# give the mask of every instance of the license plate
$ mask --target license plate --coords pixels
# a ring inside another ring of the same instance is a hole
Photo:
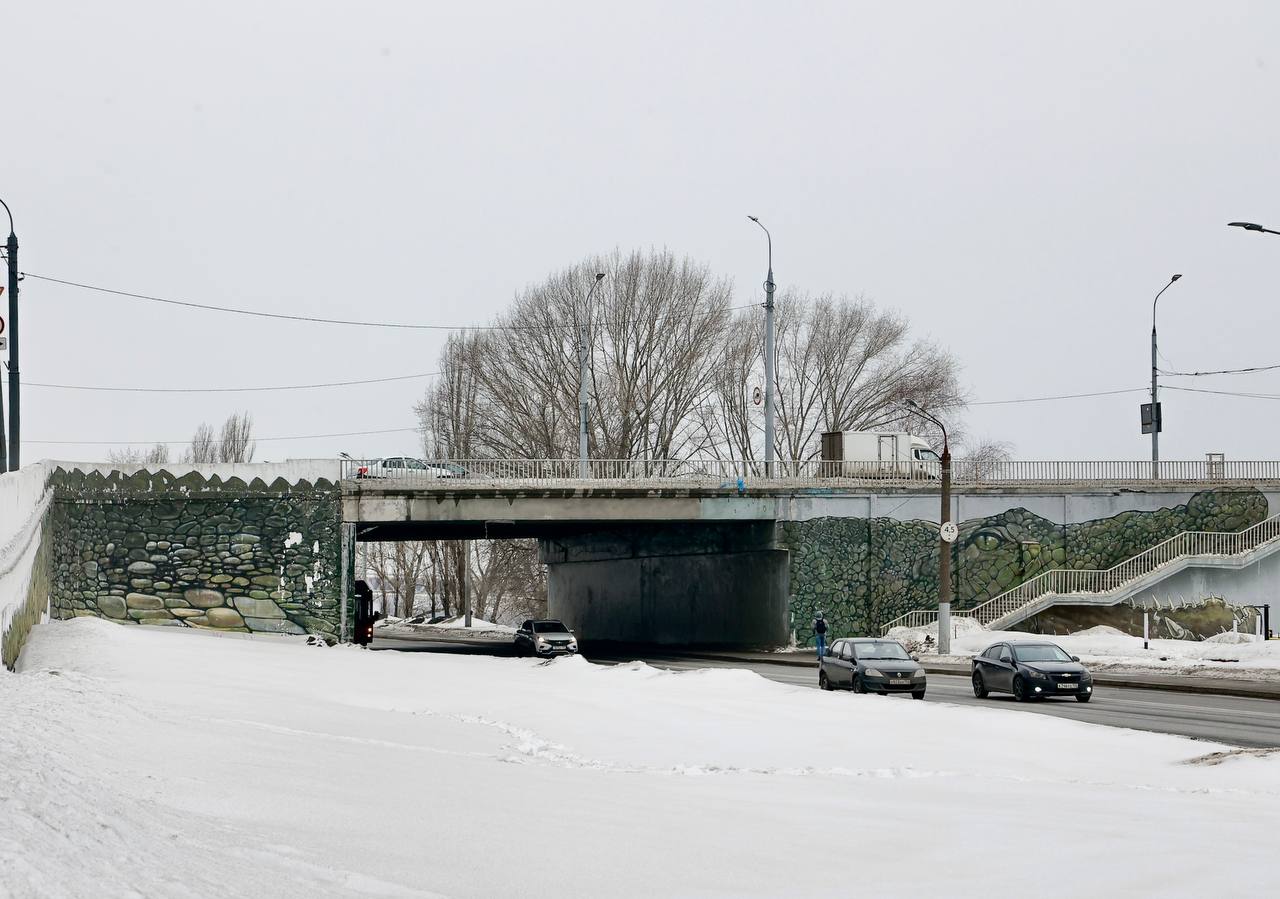
[[[910,685],[912,680],[908,679],[890,679],[889,684],[897,686]]]
[[[1058,683],[1057,686],[1058,689],[1067,690],[1077,689],[1079,685],[1076,683]]]

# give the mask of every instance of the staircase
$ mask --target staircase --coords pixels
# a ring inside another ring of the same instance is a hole
[[[952,618],[970,618],[989,630],[1002,630],[1059,603],[1074,605],[1114,605],[1189,567],[1241,568],[1268,556],[1280,549],[1280,515],[1275,515],[1240,532],[1183,532],[1107,570],[1075,569],[1056,569],[1044,572],[973,608],[951,612]],[[894,627],[924,627],[936,623],[937,609],[911,611],[881,627],[882,636]]]

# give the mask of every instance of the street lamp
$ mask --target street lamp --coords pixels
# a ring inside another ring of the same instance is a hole
[[[1158,479],[1159,473],[1159,460],[1158,441],[1159,433],[1162,428],[1162,418],[1158,398],[1157,341],[1156,318],[1156,307],[1161,294],[1181,278],[1182,274],[1174,274],[1169,282],[1156,295],[1153,301],[1153,325],[1151,335],[1151,388],[1150,431],[1152,439],[1152,480]]]
[[[1273,230],[1265,227],[1259,224],[1247,222],[1232,222],[1227,224],[1230,227],[1238,227],[1250,231],[1273,234],[1280,234],[1280,231]]]
[[[586,330],[586,324],[590,311],[592,297],[597,287],[605,277],[605,273],[597,273],[588,293],[584,312],[579,324],[579,351],[580,373],[579,398],[579,416],[580,420],[579,441],[580,478],[585,479],[589,478],[588,441],[587,421],[588,417],[588,397],[587,390],[588,368],[588,352]]]
[[[913,400],[907,399],[904,403],[910,410],[936,425],[943,434],[943,450],[941,456],[941,510],[939,534],[939,580],[938,625],[938,655],[950,655],[950,606],[952,597],[951,574],[951,544],[955,537],[953,528],[947,528],[950,518],[951,496],[951,458],[948,435],[944,424]]]
[[[8,327],[9,357],[9,399],[10,415],[7,454],[5,443],[3,414],[0,408],[0,472],[19,469],[20,421],[18,315],[18,242],[15,232],[12,213],[6,203],[0,198],[0,203],[8,215],[11,230],[6,243],[8,273],[9,313]]]
[[[774,299],[775,283],[772,269],[771,246],[771,234],[757,217],[749,215],[748,218],[764,230],[768,241],[768,262],[767,277],[764,285],[766,292],[765,376],[766,381],[765,396],[765,470],[766,478],[771,478],[773,474],[774,448],[774,369],[775,365],[774,350]]]

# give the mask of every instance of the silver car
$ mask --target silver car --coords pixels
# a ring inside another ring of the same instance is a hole
[[[579,650],[575,635],[561,621],[552,619],[545,620],[525,620],[517,631],[515,637],[515,645],[517,652],[523,655],[533,655],[541,657],[549,657],[557,655],[573,655]]]
[[[371,462],[357,470],[356,478],[399,479],[414,480],[456,478],[466,476],[466,470],[459,466],[441,462],[431,462],[410,457],[389,457]]]

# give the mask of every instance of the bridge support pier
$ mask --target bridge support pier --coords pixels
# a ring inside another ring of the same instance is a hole
[[[651,525],[540,540],[541,557],[548,567],[548,613],[566,621],[584,642],[727,647],[776,647],[789,640],[789,553],[775,546],[773,523],[692,524]]]

